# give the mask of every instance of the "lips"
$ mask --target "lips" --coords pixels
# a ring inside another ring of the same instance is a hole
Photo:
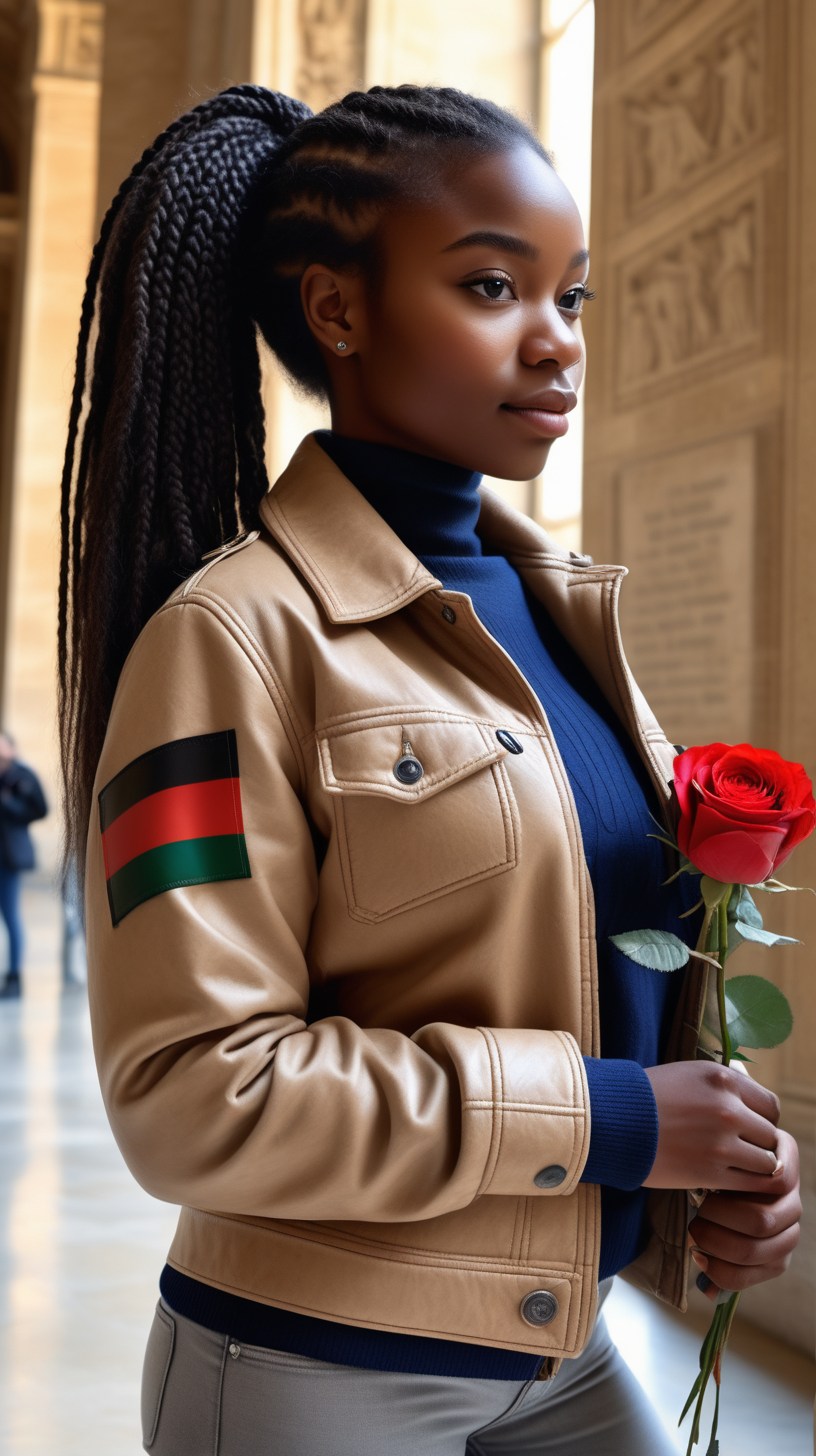
[[[532,428],[534,432],[545,438],[557,438],[566,434],[569,427],[567,414],[575,406],[576,398],[552,390],[532,401],[519,405],[505,404],[500,408],[522,420]]]

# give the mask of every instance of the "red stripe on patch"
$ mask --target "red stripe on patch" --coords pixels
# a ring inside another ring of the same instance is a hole
[[[121,868],[139,855],[164,844],[187,839],[243,833],[239,778],[224,778],[173,787],[148,796],[120,815],[102,836],[106,879],[110,879]]]

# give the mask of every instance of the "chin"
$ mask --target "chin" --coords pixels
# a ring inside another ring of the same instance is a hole
[[[512,481],[523,481],[534,480],[542,473],[554,441],[536,441],[535,447],[520,455],[517,447],[512,453],[499,451],[491,455],[490,463],[476,467],[484,474],[494,478]]]

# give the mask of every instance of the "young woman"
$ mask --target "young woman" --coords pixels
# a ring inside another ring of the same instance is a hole
[[[599,1296],[620,1268],[682,1308],[688,1244],[686,1187],[718,1188],[690,1229],[706,1289],[741,1288],[781,1272],[797,1239],[796,1145],[777,1128],[777,1100],[748,1078],[694,1058],[700,1013],[700,978],[641,971],[614,951],[609,934],[658,924],[690,936],[684,877],[670,884],[650,815],[665,815],[673,754],[626,670],[615,614],[621,571],[566,551],[480,486],[480,474],[532,479],[567,426],[584,366],[580,323],[588,261],[577,210],[535,137],[511,114],[454,90],[402,87],[351,94],[316,117],[289,99],[247,85],[218,95],[175,123],[135,167],[104,223],[86,298],[65,482],[61,636],[64,755],[73,852],[87,843],[87,919],[95,1044],[110,1121],[133,1174],[154,1196],[184,1205],[145,1359],[144,1447],[156,1453],[286,1456],[555,1452],[651,1456],[672,1449],[598,1318]],[[308,438],[269,492],[256,329],[300,387],[330,401],[332,429]]]

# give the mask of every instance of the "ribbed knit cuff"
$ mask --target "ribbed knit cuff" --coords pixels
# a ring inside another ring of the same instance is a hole
[[[641,1187],[651,1170],[657,1150],[658,1132],[658,1115],[651,1084],[642,1067],[633,1060],[584,1058],[590,1098],[591,1130],[589,1154],[580,1181],[600,1184],[626,1191],[633,1191]]]

